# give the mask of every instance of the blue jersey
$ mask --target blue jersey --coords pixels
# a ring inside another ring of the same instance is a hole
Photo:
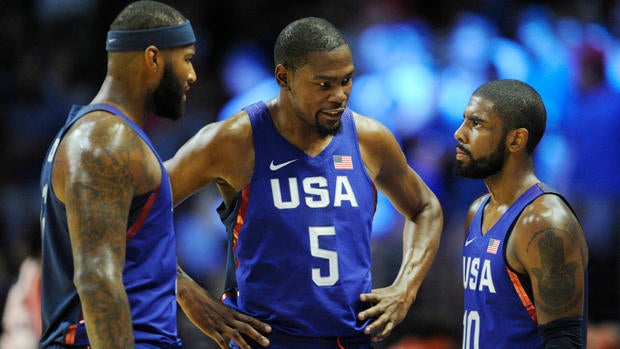
[[[334,136],[329,145],[317,156],[311,157],[290,143],[279,134],[264,103],[260,102],[244,108],[249,115],[253,131],[255,158],[254,172],[250,182],[237,196],[237,200],[225,210],[221,205],[220,213],[230,237],[227,283],[223,301],[242,312],[255,317],[271,325],[275,333],[307,337],[359,336],[366,322],[357,321],[357,314],[365,308],[359,300],[360,294],[370,292],[372,287],[370,242],[372,221],[376,205],[376,190],[364,167],[361,156],[352,112],[347,108],[342,117],[342,132]]]
[[[123,273],[123,279],[130,305],[136,348],[149,348],[158,347],[173,348],[180,347],[181,343],[177,335],[176,300],[175,292],[176,274],[176,248],[172,212],[172,198],[169,179],[162,162],[145,133],[121,112],[110,105],[99,104],[84,107],[74,106],[65,125],[56,136],[44,160],[41,179],[42,199],[41,217],[42,235],[42,330],[41,347],[54,346],[84,346],[88,344],[80,301],[73,280],[74,274],[73,259],[65,207],[55,195],[51,182],[52,167],[56,150],[63,136],[76,120],[85,114],[95,110],[104,110],[125,120],[153,151],[159,160],[162,173],[160,185],[152,192],[134,198],[127,223],[126,248],[126,258]]]
[[[463,321],[463,349],[506,348],[542,348],[541,338],[537,331],[536,307],[533,302],[533,292],[528,278],[510,269],[506,262],[505,247],[513,227],[524,208],[541,195],[550,193],[559,195],[540,183],[531,187],[518,198],[500,218],[484,235],[481,230],[484,209],[489,200],[490,196],[484,198],[469,227],[465,239],[463,253],[464,314]]]

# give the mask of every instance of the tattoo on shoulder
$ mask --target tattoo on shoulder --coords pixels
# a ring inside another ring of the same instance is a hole
[[[91,174],[88,182],[84,186],[90,189],[92,194],[105,202],[113,201],[125,195],[120,195],[132,183],[133,179],[129,166],[129,151],[124,149],[117,149],[114,151],[105,151],[105,155],[90,159],[83,164],[84,170]]]
[[[82,172],[88,174],[72,185],[72,194],[68,199],[69,204],[80,208],[77,218],[80,226],[85,233],[83,243],[87,243],[93,237],[99,238],[119,225],[126,224],[126,215],[125,208],[129,193],[127,189],[133,181],[133,177],[129,168],[131,148],[126,147],[117,147],[113,150],[103,148],[98,154],[85,154],[82,163]]]
[[[528,244],[528,250],[531,244],[535,243],[538,248],[541,263],[539,268],[532,268],[533,274],[538,282],[538,289],[540,296],[542,302],[537,302],[537,306],[543,311],[552,314],[561,314],[580,306],[580,302],[583,290],[576,285],[577,271],[579,267],[577,262],[567,260],[564,251],[564,238],[573,239],[575,234],[565,230],[554,228],[549,228],[536,232]]]

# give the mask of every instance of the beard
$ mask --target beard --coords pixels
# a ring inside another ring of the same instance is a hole
[[[322,125],[319,121],[318,113],[315,117],[315,129],[320,137],[324,140],[327,136],[334,135],[335,135],[341,132],[342,128],[342,123],[340,119],[337,123],[336,123],[332,125]]]
[[[504,135],[494,151],[489,155],[484,157],[474,158],[470,151],[466,149],[461,145],[456,145],[459,149],[466,153],[470,160],[470,163],[464,163],[457,161],[454,168],[454,173],[456,176],[476,179],[484,179],[500,172],[503,166],[505,158],[505,151],[504,146],[506,138],[506,135]]]
[[[161,117],[173,120],[177,120],[181,118],[184,113],[184,105],[183,98],[184,90],[182,84],[176,76],[174,72],[171,64],[165,64],[162,78],[157,88],[154,90],[148,105],[152,106],[153,113]]]

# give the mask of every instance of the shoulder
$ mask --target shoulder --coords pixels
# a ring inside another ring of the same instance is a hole
[[[576,218],[572,211],[565,201],[560,195],[552,193],[546,193],[533,200],[524,210],[524,215],[530,215],[544,221],[549,220],[554,221],[568,219],[576,219]]]
[[[113,157],[119,157],[121,164],[125,164],[129,161],[136,162],[144,162],[146,153],[151,153],[150,148],[126,121],[105,111],[94,111],[85,115],[75,122],[62,139],[59,149],[60,154],[64,153],[69,156],[67,160],[79,163],[93,161],[114,161]]]
[[[172,165],[176,162],[185,159],[193,163],[193,166],[209,167],[222,164],[231,164],[247,153],[253,153],[253,146],[252,127],[248,114],[244,111],[240,111],[232,116],[223,120],[210,123],[204,126],[179,149],[172,159],[165,163]]]
[[[370,154],[375,154],[372,156],[384,156],[394,152],[398,153],[398,152],[402,153],[402,150],[391,130],[377,120],[367,116],[352,112],[359,143],[363,151],[365,151]]]
[[[158,184],[161,172],[159,162],[151,149],[126,121],[105,111],[95,111],[85,115],[75,122],[65,135],[60,143],[55,159],[53,174],[54,187],[62,189],[65,183],[65,179],[70,182],[94,183],[106,179],[116,187],[130,188],[139,193],[149,191]]]
[[[587,261],[587,247],[585,238],[580,224],[572,210],[560,196],[551,193],[544,194],[537,198],[525,208],[515,224],[510,240],[507,257],[517,263],[517,271],[538,260],[545,254],[552,253],[576,253],[581,256],[582,261]]]
[[[241,111],[226,119],[208,124],[201,129],[182,146],[171,159],[165,162],[168,173],[171,179],[176,202],[180,202],[186,197],[215,180],[220,184],[226,183],[236,191],[242,189],[248,182],[252,174],[254,155],[254,148],[251,123],[248,115],[245,111]]]
[[[515,228],[522,232],[522,235],[534,237],[538,234],[542,234],[546,231],[555,230],[559,230],[569,232],[572,238],[577,238],[573,235],[582,235],[581,228],[577,219],[573,212],[564,200],[556,194],[548,193],[540,196],[533,201],[525,208],[517,221]]]
[[[490,194],[486,194],[479,197],[474,201],[472,203],[470,206],[469,210],[470,212],[472,211],[475,213],[480,207],[488,196]]]
[[[390,130],[384,125],[375,119],[353,112],[356,130],[362,158],[371,177],[375,178],[381,173],[392,172],[397,173],[404,170],[407,165],[406,159],[398,142]]]
[[[208,146],[213,143],[218,144],[221,142],[227,142],[231,148],[236,144],[245,143],[249,140],[251,140],[252,128],[248,114],[244,111],[241,111],[223,120],[207,124],[189,141],[199,147]]]
[[[370,141],[377,140],[376,136],[377,137],[393,137],[391,131],[387,127],[377,120],[373,118],[366,116],[360,114],[352,111],[353,119],[355,123],[357,133],[360,140]]]
[[[72,141],[72,137],[79,140],[89,139],[88,144],[92,145],[107,144],[112,145],[122,143],[127,140],[128,141],[137,136],[129,124],[119,117],[102,110],[98,110],[88,113],[77,120],[67,132],[65,139]],[[122,138],[108,138],[111,136],[122,136]]]
[[[480,208],[484,201],[488,195],[489,194],[484,194],[486,195],[481,196],[474,201],[470,206],[467,213],[465,224],[465,228],[467,229],[471,223],[476,213]]]

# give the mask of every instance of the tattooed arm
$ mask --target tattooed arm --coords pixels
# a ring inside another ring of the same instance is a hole
[[[103,112],[94,112],[78,121],[60,144],[53,170],[53,186],[59,198],[65,204],[74,260],[74,282],[80,298],[88,335],[92,348],[133,348],[134,342],[129,304],[123,282],[123,270],[125,262],[125,235],[129,210],[132,197],[152,185],[161,174],[148,175],[151,170],[147,164],[152,160],[144,150],[144,145],[129,128],[117,118]]]
[[[532,284],[538,324],[543,325],[559,319],[580,318],[584,316],[585,289],[585,271],[587,267],[588,254],[586,241],[582,229],[573,213],[560,197],[556,195],[543,195],[526,208],[516,224],[507,246],[506,254],[509,265],[519,273],[528,275]]]

